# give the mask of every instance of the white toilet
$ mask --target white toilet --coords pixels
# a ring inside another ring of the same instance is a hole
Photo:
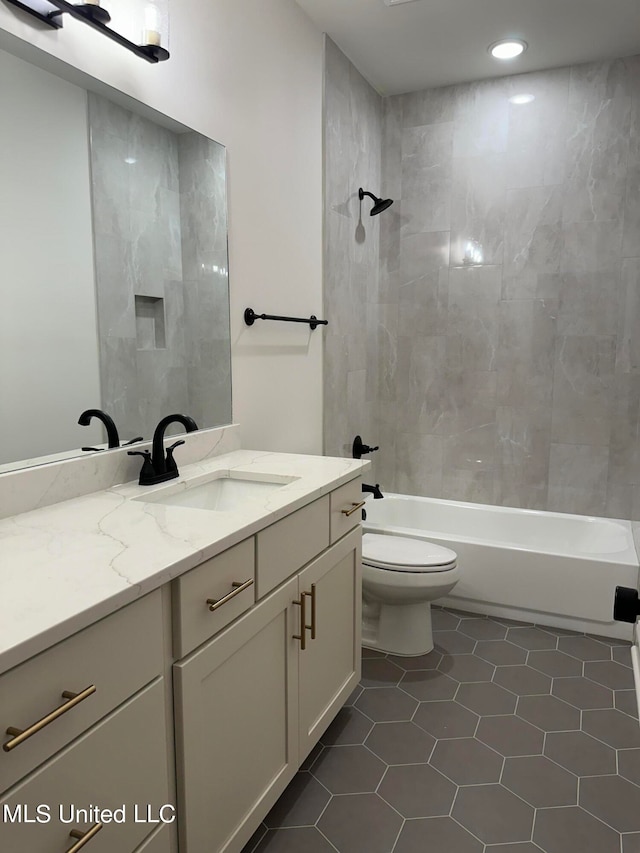
[[[425,540],[388,535],[365,533],[363,537],[362,581],[363,593],[363,623],[362,646],[400,655],[414,656],[426,654],[433,649],[431,602],[448,594],[460,578],[456,552]]]

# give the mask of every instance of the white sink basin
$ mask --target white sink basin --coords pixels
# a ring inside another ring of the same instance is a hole
[[[206,482],[198,481],[192,484],[180,483],[134,499],[137,500],[168,505],[222,512],[240,509],[247,503],[253,503],[269,496],[297,478],[289,477],[282,477],[277,480],[254,479],[249,476],[227,472],[222,472],[213,478],[209,478]]]

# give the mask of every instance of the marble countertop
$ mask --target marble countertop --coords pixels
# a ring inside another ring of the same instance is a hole
[[[245,472],[249,475],[297,478],[259,500],[246,501],[240,510],[218,512],[133,500],[145,495],[153,496],[162,486],[144,487],[129,483],[0,520],[0,674],[169,581],[269,525],[354,478],[370,465],[369,461],[243,450],[239,450],[182,467],[180,478],[162,485],[169,488],[223,471]]]

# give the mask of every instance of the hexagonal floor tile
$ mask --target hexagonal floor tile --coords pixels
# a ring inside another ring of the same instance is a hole
[[[355,707],[375,722],[410,720],[418,705],[418,701],[398,689],[390,688],[374,688],[365,690],[356,702]]]
[[[498,666],[494,675],[493,681],[518,695],[528,695],[549,694],[551,690],[552,679],[538,671],[527,666]]]
[[[444,673],[460,682],[487,682],[491,681],[495,670],[494,666],[478,658],[474,655],[444,655],[439,666],[439,671]]]
[[[577,805],[578,778],[543,756],[528,756],[530,757],[506,758],[501,783],[535,808],[573,805]]]
[[[461,738],[450,740],[442,740],[438,742],[429,762],[458,785],[468,785],[496,783],[500,780],[503,762],[503,757],[476,739],[472,738]]]
[[[510,665],[525,664],[527,656],[527,651],[505,640],[498,640],[496,641],[483,641],[477,643],[474,654],[486,661],[495,665]]]
[[[345,706],[351,706],[355,704],[355,703],[362,693],[364,688],[360,685],[357,685],[349,696],[345,703]]]
[[[532,650],[555,649],[559,638],[536,627],[517,627],[515,628],[509,628],[507,634],[507,640],[528,650]]]
[[[389,655],[388,660],[392,662],[397,666],[405,671],[420,670],[437,669],[442,657],[440,652],[434,650],[425,655],[413,656],[395,656]]]
[[[552,694],[557,697],[582,710],[595,709],[604,709],[613,707],[613,694],[611,690],[582,677],[555,679],[552,688]]]
[[[578,776],[585,776],[606,775],[616,772],[616,753],[606,745],[584,733],[580,732],[553,733],[547,734],[544,749],[544,754]]]
[[[270,828],[313,826],[322,813],[331,796],[325,788],[308,772],[298,772],[294,778],[265,819],[266,826]]]
[[[386,658],[369,658],[362,661],[362,674],[361,683],[363,687],[376,687],[395,686],[399,682],[405,672]]]
[[[456,631],[434,631],[434,638],[435,650],[443,654],[467,654],[472,653],[475,647],[476,641]]]
[[[480,715],[498,715],[511,714],[516,710],[517,696],[492,682],[462,684],[456,694],[456,702]]]
[[[428,764],[393,766],[388,769],[377,791],[380,796],[406,818],[412,818],[448,815],[457,790],[456,786],[436,769]]]
[[[376,723],[373,729],[366,740],[365,745],[388,765],[394,765],[427,762],[435,744],[435,739],[423,729],[411,722],[399,722],[397,723]]]
[[[485,843],[502,843],[522,841],[528,841],[531,837],[534,812],[532,808],[501,785],[472,786],[460,788],[451,815],[474,835]]]
[[[406,821],[394,849],[394,853],[423,853],[428,850],[439,851],[450,853],[482,853],[484,845],[449,817],[435,817],[431,818]]]
[[[544,733],[515,715],[486,717],[481,719],[476,733],[477,738],[504,756],[512,756],[535,755],[541,753],[544,739]]]
[[[456,630],[460,623],[460,617],[438,608],[432,607],[432,627],[433,631]]]
[[[588,733],[614,748],[619,749],[640,747],[640,727],[635,719],[617,710],[595,710],[583,712],[582,730]]]
[[[584,661],[611,660],[611,648],[600,642],[584,636],[572,636],[570,637],[561,637],[558,642],[558,650]]]
[[[507,631],[505,627],[495,622],[488,618],[479,618],[475,619],[466,619],[461,622],[458,630],[462,633],[476,640],[500,640],[505,638]]]
[[[640,833],[635,833],[622,836],[622,853],[640,853]]]
[[[418,670],[405,673],[399,686],[410,695],[421,701],[441,700],[452,699],[458,687],[458,683],[438,670]]]
[[[638,702],[637,695],[635,690],[622,690],[614,692],[614,706],[619,710],[636,719],[638,719]]]
[[[553,650],[542,651],[533,651],[529,653],[527,664],[532,667],[552,677],[582,676],[582,662],[562,652]]]
[[[359,793],[375,791],[386,769],[386,765],[376,756],[363,746],[337,746],[325,749],[313,766],[312,771],[313,776],[334,794]]]
[[[620,775],[637,785],[640,786],[640,749],[633,749],[629,750],[620,750],[618,753],[618,771]]]
[[[620,646],[611,649],[613,660],[628,667],[632,667],[631,656],[631,647]]]
[[[487,853],[542,853],[539,847],[531,842],[525,842],[523,843],[492,845],[488,845],[485,849]]]
[[[322,744],[326,746],[341,745],[356,745],[364,743],[374,724],[356,708],[346,706],[341,709],[320,739]]]
[[[582,853],[619,853],[620,847],[619,835],[611,829],[579,807],[541,809],[537,812],[533,840],[547,853],[568,853],[573,850]]]
[[[550,732],[576,730],[580,729],[580,713],[578,709],[553,696],[525,696],[518,699],[516,714],[544,731]]]
[[[580,785],[579,805],[614,829],[620,832],[640,832],[640,788],[620,776],[613,775],[582,779]]]
[[[299,853],[303,850],[307,853],[335,853],[335,850],[315,827],[296,828],[273,830],[268,831],[262,838],[258,846],[254,848],[254,853]]]
[[[584,675],[591,680],[611,689],[634,689],[633,671],[628,667],[615,661],[595,661],[584,664]]]
[[[360,794],[354,795],[333,797],[319,821],[317,827],[341,853],[381,853],[388,853],[392,848],[402,825],[404,819],[376,794]],[[302,844],[290,853],[307,852],[307,848]]]
[[[452,701],[421,703],[412,721],[436,738],[448,738],[469,737],[474,735],[478,722],[478,716],[457,703]]]

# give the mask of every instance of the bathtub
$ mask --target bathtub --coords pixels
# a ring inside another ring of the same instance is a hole
[[[462,576],[452,594],[438,602],[471,611],[628,640],[632,640],[632,626],[612,620],[613,598],[616,585],[637,587],[639,565],[629,521],[509,508],[420,497],[389,494],[382,500],[367,500],[364,531],[425,539],[450,548],[457,553]]]

